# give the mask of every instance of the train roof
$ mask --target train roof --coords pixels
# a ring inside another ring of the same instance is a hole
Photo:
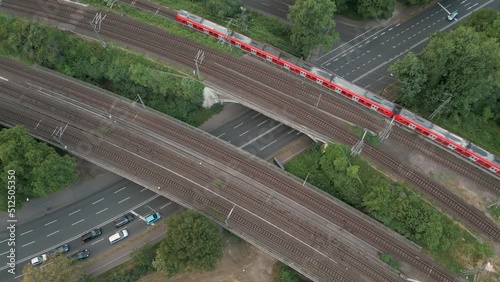
[[[184,17],[192,21],[198,22],[199,23],[212,29],[221,33],[227,34],[228,33],[228,29],[224,27],[205,19],[195,15],[189,13],[189,12],[182,10],[181,10],[177,13]]]
[[[310,71],[315,74],[323,78],[328,81],[330,81],[332,79],[333,75],[327,72],[316,67],[312,67]]]
[[[382,105],[387,108],[394,110],[395,106],[395,104],[385,99],[381,98],[381,97],[370,92],[365,89],[358,86],[344,79],[337,76],[335,76],[335,78],[331,81],[338,85],[346,89],[348,89],[352,92],[360,96],[366,97],[372,101]]]
[[[298,58],[294,57],[289,54],[282,52],[281,54],[281,58],[282,58],[288,62],[294,65],[298,66],[298,62],[300,61]]]
[[[238,40],[243,42],[251,46],[264,51],[276,57],[279,57],[281,53],[280,51],[264,44],[254,40],[246,36],[236,32],[234,32],[231,36]]]

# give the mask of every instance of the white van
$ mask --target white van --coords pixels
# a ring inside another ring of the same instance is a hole
[[[109,237],[109,240],[110,244],[113,244],[122,240],[128,236],[128,231],[125,229],[116,233]]]

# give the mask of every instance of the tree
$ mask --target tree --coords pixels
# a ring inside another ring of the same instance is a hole
[[[280,262],[278,262],[278,274],[277,281],[280,282],[298,282],[302,281],[301,276],[298,272],[286,265]]]
[[[72,184],[76,180],[75,169],[75,159],[66,155],[61,156],[51,147],[44,143],[38,142],[32,138],[24,127],[20,126],[16,126],[10,129],[3,129],[0,133],[0,167],[1,175],[8,175],[9,170],[15,171],[16,207],[20,207],[23,200],[27,198],[32,198],[41,197],[57,191]],[[0,178],[0,210],[6,210],[8,202],[7,199],[7,176]]]
[[[492,101],[498,101],[500,81],[500,49],[495,39],[489,38],[485,35],[477,32],[471,28],[462,26],[451,31],[433,35],[422,53],[416,58],[411,54],[391,68],[395,73],[398,79],[404,87],[399,93],[398,97],[405,101],[408,105],[429,113],[436,109],[449,94],[453,95],[452,100],[442,112],[444,116],[466,117],[472,113],[479,115],[484,115],[484,107],[490,105]],[[416,89],[410,89],[413,84]],[[404,93],[410,90],[410,94]]]
[[[145,272],[148,272],[154,270],[153,264],[158,246],[159,245],[152,245],[148,243],[147,242],[144,246],[139,249],[135,250],[131,255],[131,257],[135,267],[140,269]]]
[[[240,13],[240,7],[243,6],[241,0],[206,0],[205,6],[210,14],[215,17],[221,20],[225,20],[229,17],[233,17]]]
[[[81,264],[77,263],[73,263],[71,259],[63,255],[58,255],[49,257],[47,262],[40,266],[33,266],[28,262],[23,269],[23,282],[36,282],[45,281],[58,282],[75,281],[73,282],[83,281],[84,275]]]
[[[222,242],[220,230],[215,223],[192,210],[186,210],[175,215],[169,218],[167,222],[168,231],[166,237],[161,243],[156,255],[156,259],[153,263],[154,267],[159,271],[167,272],[170,276],[175,273],[183,271],[204,270],[209,270],[214,268],[216,263],[222,255]]]
[[[300,50],[300,54],[304,57],[307,57],[316,45],[331,46],[338,37],[338,34],[334,31],[335,23],[333,19],[333,15],[336,9],[334,0],[297,0],[294,5],[289,8],[290,12],[287,18],[292,22],[291,35],[291,41],[295,49]]]
[[[500,11],[490,8],[481,9],[472,13],[469,17],[465,19],[462,25],[472,27],[475,31],[483,33],[489,37],[494,38],[498,41],[500,41]]]
[[[357,11],[359,15],[366,19],[387,19],[391,17],[394,10],[395,0],[358,0],[357,7]]]

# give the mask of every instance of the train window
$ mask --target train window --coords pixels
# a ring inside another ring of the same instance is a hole
[[[319,84],[322,84],[323,82],[323,81],[319,79],[318,78],[316,82]]]
[[[436,139],[436,136],[431,134],[430,133],[429,138],[430,138],[434,140]]]
[[[353,96],[352,99],[352,100],[357,101],[358,101],[359,98],[357,96]]]
[[[251,53],[255,55],[257,54],[256,50],[252,49],[251,48]]]
[[[476,156],[472,155],[470,157],[471,160],[476,161],[477,161],[478,158]]]
[[[338,93],[341,93],[341,89],[337,87],[337,89],[336,87],[334,91]]]
[[[290,68],[291,67],[287,64],[284,64],[284,68],[289,70]]]
[[[300,71],[300,75],[304,77],[306,77],[306,73],[302,71]]]
[[[409,126],[411,129],[415,129],[417,127],[415,125],[410,123]]]
[[[375,105],[371,105],[371,109],[373,110],[377,110],[379,108]]]
[[[447,147],[451,149],[455,149],[457,147],[455,145],[451,144],[450,143]]]
[[[490,170],[494,172],[497,172],[499,170],[495,167],[491,167]]]

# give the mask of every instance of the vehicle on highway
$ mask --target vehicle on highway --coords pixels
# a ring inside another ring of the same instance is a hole
[[[450,13],[447,18],[449,21],[453,21],[457,16],[458,15],[458,11],[453,11],[455,12]]]
[[[100,228],[96,228],[85,234],[81,237],[82,242],[87,242],[101,235],[102,233],[101,229]]]
[[[60,246],[53,249],[54,250],[49,251],[49,254],[53,256],[55,255],[64,253],[69,251],[69,246],[68,244],[64,244]]]
[[[45,254],[43,254],[41,255],[31,259],[31,262],[32,266],[36,266],[41,264],[47,260],[47,255]]]
[[[125,229],[122,230],[116,233],[109,237],[109,240],[110,244],[113,244],[118,242],[128,237],[128,231]]]
[[[78,261],[87,259],[90,255],[89,251],[85,249],[86,250],[79,251],[71,256],[70,258]]]
[[[130,213],[114,221],[115,227],[118,228],[119,228],[129,223],[134,220],[135,216]]]
[[[155,213],[153,213],[145,217],[145,220],[147,224],[151,224],[157,221],[161,218],[160,214],[157,212]]]
[[[314,82],[372,110],[403,125],[408,131],[415,131],[430,139],[434,142],[451,150],[455,153],[460,155],[482,168],[497,175],[500,175],[500,158],[464,139],[406,110],[400,106],[379,96],[336,75],[314,66],[310,63],[306,62],[273,47],[254,40],[253,39],[188,12],[180,10],[175,17],[178,22],[202,33],[227,42],[240,49]],[[455,11],[447,17],[452,20],[457,17],[459,12]]]

